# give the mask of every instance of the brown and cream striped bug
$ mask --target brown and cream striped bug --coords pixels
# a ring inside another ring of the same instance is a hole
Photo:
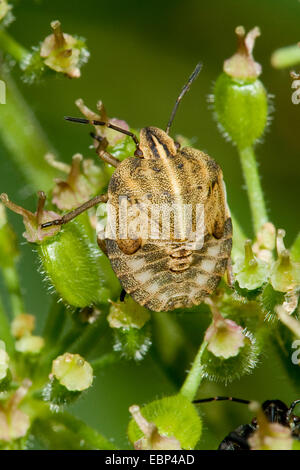
[[[120,128],[109,122],[72,118],[65,119],[86,124],[106,126],[131,136],[135,141],[137,149],[134,155],[120,162],[107,152],[98,137],[98,154],[102,159],[116,168],[110,181],[107,194],[96,197],[59,219],[48,222],[43,227],[65,224],[84,211],[101,202],[108,203],[116,216],[115,237],[107,233],[99,245],[104,249],[123,288],[135,301],[153,311],[166,311],[178,308],[188,308],[199,304],[215,290],[225,272],[230,266],[230,257],[232,245],[232,224],[226,200],[226,193],[221,168],[212,158],[201,151],[190,147],[181,148],[168,134],[180,101],[200,71],[201,67],[199,63],[176,101],[166,132],[156,127],[146,127],[141,130],[139,140],[129,131]],[[159,237],[166,208],[175,207],[189,207],[192,215],[191,229],[194,234],[197,228],[195,212],[197,207],[203,208],[204,220],[201,237],[192,240],[187,237],[185,229],[186,219],[185,214],[179,211],[179,215],[170,214],[168,236]],[[119,236],[125,224],[129,226],[134,217],[130,211],[133,207],[139,212],[148,215],[151,210],[153,224],[153,207],[163,208],[161,212],[155,212],[154,223],[157,231],[141,232],[135,237],[134,230],[125,236]],[[120,215],[120,202],[125,199],[129,209],[126,213],[129,220],[124,221]]]

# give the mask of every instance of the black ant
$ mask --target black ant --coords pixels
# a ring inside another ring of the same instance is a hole
[[[297,440],[300,440],[300,416],[294,415],[293,412],[297,404],[300,404],[300,399],[291,403],[290,407],[280,400],[277,399],[273,400],[267,400],[262,405],[262,409],[269,422],[274,423],[278,423],[291,429],[292,437]],[[250,424],[245,424],[241,425],[231,432],[223,439],[218,448],[218,450],[249,450],[250,448],[248,440],[257,428],[258,426],[257,420],[255,417]],[[225,397],[219,396],[210,398],[195,400],[192,402],[195,404],[216,401],[224,401],[226,400],[249,405],[251,401],[232,397]]]

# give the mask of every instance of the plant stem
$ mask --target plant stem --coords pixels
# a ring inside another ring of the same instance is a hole
[[[261,229],[262,225],[266,223],[268,219],[264,198],[261,186],[260,179],[258,172],[256,160],[254,151],[252,147],[248,147],[239,151],[241,163],[247,187],[249,201],[252,214],[254,228],[255,234]]]
[[[232,257],[235,262],[236,258],[240,257],[244,255],[244,245],[246,238],[247,238],[242,229],[239,223],[233,214],[231,214],[231,216],[233,227],[233,238]]]
[[[193,362],[191,369],[188,374],[181,388],[180,393],[191,401],[195,398],[198,389],[203,377],[202,365],[201,364],[202,356],[207,346],[207,342],[203,341],[201,345]]]
[[[65,324],[66,318],[66,308],[63,303],[58,301],[58,297],[56,295],[52,301],[52,305],[50,309],[48,314],[46,323],[43,334],[47,347],[49,348],[53,347],[58,340],[63,329]]]
[[[274,51],[271,57],[271,63],[273,67],[279,69],[291,67],[300,63],[300,48],[298,44],[294,44],[286,47],[280,48]]]
[[[10,297],[10,301],[13,315],[15,317],[20,314],[25,312],[24,304],[21,292],[18,273],[15,265],[13,265],[2,268],[3,277]]]
[[[9,54],[18,62],[20,63],[29,52],[29,51],[20,44],[5,31],[7,30],[1,29],[0,30],[0,49]]]
[[[4,341],[5,343],[6,350],[9,355],[12,355],[14,352],[14,340],[11,333],[10,329],[10,325],[7,317],[4,311],[4,309],[1,300],[0,302],[0,340]]]
[[[23,98],[10,75],[1,68],[0,72],[0,76],[4,81],[6,85],[6,105],[1,105],[0,122],[0,138],[10,153],[10,155],[33,189],[35,191],[42,189],[45,191],[51,189],[56,172],[46,162],[43,156],[50,151],[53,153],[52,148],[32,111]]]

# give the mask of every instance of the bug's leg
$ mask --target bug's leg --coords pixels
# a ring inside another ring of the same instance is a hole
[[[98,144],[96,148],[96,152],[100,159],[116,168],[120,163],[120,161],[114,157],[110,153],[106,151],[107,144],[107,140],[104,138],[95,134],[95,133],[91,132],[90,134],[92,138],[96,140]]]
[[[77,208],[58,219],[47,222],[41,225],[42,228],[46,228],[55,225],[63,225],[69,222],[82,213],[87,210],[96,205],[100,203],[104,203],[108,201],[108,196],[109,195],[105,194],[103,195],[99,195],[88,201]]]
[[[109,122],[103,121],[85,119],[81,118],[77,118],[66,116],[65,115],[65,119],[69,121],[84,124],[90,124],[96,126],[105,126],[123,134],[130,136],[133,140],[136,146],[136,150],[134,154],[134,155],[139,157],[143,157],[143,152],[140,148],[138,139],[134,133],[115,125]]]
[[[229,286],[230,287],[232,288],[234,284],[234,279],[232,267],[232,262],[231,257],[229,257],[227,267],[226,273],[227,275],[227,282]]]
[[[123,288],[120,294],[120,301],[123,302],[124,302],[126,294],[125,288],[124,290]]]

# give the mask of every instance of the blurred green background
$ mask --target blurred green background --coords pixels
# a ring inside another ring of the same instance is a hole
[[[299,228],[299,179],[300,161],[299,120],[300,107],[291,103],[291,80],[287,71],[275,71],[270,64],[270,55],[274,49],[299,41],[300,2],[296,0],[242,0],[212,1],[182,0],[154,0],[150,2],[134,0],[108,2],[100,0],[59,0],[43,1],[23,0],[16,3],[14,11],[16,19],[8,31],[26,47],[34,46],[48,34],[50,21],[60,19],[64,31],[86,37],[91,56],[90,61],[82,70],[82,78],[78,80],[50,79],[39,85],[28,86],[20,82],[17,68],[14,74],[19,87],[61,158],[69,163],[73,153],[80,152],[91,158],[93,154],[87,129],[74,127],[62,119],[64,115],[79,115],[73,101],[80,97],[92,108],[100,98],[104,102],[109,114],[126,120],[133,127],[152,125],[164,128],[178,92],[198,61],[202,61],[204,66],[200,76],[181,105],[172,132],[198,138],[195,145],[216,159],[223,168],[231,209],[251,237],[251,220],[237,153],[220,135],[207,104],[207,98],[226,58],[232,55],[236,48],[235,27],[241,24],[248,30],[258,24],[262,33],[255,46],[255,57],[263,66],[262,79],[272,98],[275,109],[272,123],[262,142],[257,148],[261,177],[271,218],[275,225],[287,229],[286,243],[291,243]],[[107,367],[97,378],[95,387],[73,408],[74,412],[123,448],[129,446],[125,432],[129,416],[127,407],[134,403],[142,404],[160,395],[174,392],[177,386],[157,364],[154,353],[139,365],[133,363]],[[198,395],[204,396],[219,393],[260,400],[278,397],[288,402],[296,398],[296,391],[286,384],[286,375],[270,350],[268,357],[264,357],[254,374],[230,385],[205,384]],[[250,413],[237,404],[220,403],[203,405],[205,427],[202,448],[214,448],[224,435],[238,425],[250,419]],[[27,311],[36,315],[41,326],[51,298],[37,271],[37,261],[31,247],[24,244],[21,248],[20,272],[25,293]],[[12,199],[33,211],[36,201],[20,170],[13,163],[0,141],[0,192],[7,192]],[[200,316],[191,313],[179,319],[191,345],[191,351],[177,359],[181,374],[186,370],[200,340],[203,329]],[[22,221],[13,215],[9,217],[18,233],[21,243]],[[173,333],[166,331],[163,340],[167,349],[169,338]],[[214,437],[207,431],[208,426]]]

